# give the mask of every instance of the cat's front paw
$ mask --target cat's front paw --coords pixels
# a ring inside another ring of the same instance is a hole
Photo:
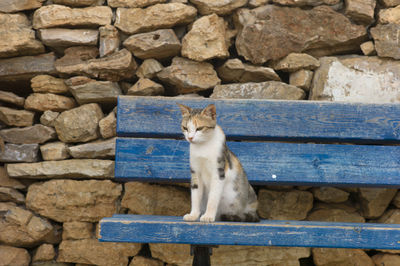
[[[210,223],[215,221],[215,216],[212,216],[210,215],[205,214],[200,217],[200,222]]]
[[[184,215],[183,218],[184,221],[195,221],[199,218],[199,214],[194,214],[191,213]]]

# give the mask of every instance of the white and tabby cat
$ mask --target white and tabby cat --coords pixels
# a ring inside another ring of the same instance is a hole
[[[200,222],[213,222],[217,220],[228,221],[239,221],[256,222],[260,220],[257,214],[257,197],[253,189],[248,182],[246,174],[239,160],[228,148],[226,144],[225,135],[221,127],[216,124],[216,107],[212,104],[203,109],[193,109],[184,105],[178,104],[182,113],[182,118],[181,127],[186,140],[190,142],[191,197],[191,212],[182,218],[186,221],[195,221],[200,218]]]

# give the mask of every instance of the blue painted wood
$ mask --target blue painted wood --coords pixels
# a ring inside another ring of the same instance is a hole
[[[360,223],[339,223],[295,221],[274,221],[264,220],[258,223],[218,222],[213,223],[187,222],[183,221],[181,217],[132,215],[117,215],[111,218],[104,218],[100,223],[100,241],[148,243],[169,243],[211,245],[239,245],[262,246],[289,246],[350,248],[373,249],[400,249],[400,225],[388,224]]]
[[[370,104],[302,101],[240,100],[186,99],[180,98],[119,96],[117,122],[117,131],[119,136],[158,137],[182,137],[180,128],[181,112],[175,103],[180,103],[197,108],[203,108],[212,102],[216,105],[218,121],[229,138],[240,139],[304,139],[327,140],[362,141],[373,140],[377,141],[400,142],[400,104]]]
[[[319,186],[332,185],[387,187],[400,187],[400,146],[360,145],[310,144],[263,142],[227,142],[228,146],[240,159],[251,183],[256,184],[278,184],[315,185]],[[116,157],[115,176],[126,180],[149,181],[163,181],[188,182],[190,178],[189,157],[189,144],[183,140],[161,139],[150,139],[118,138],[116,144]]]

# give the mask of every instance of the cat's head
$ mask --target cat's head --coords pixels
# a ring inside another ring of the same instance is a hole
[[[182,117],[181,128],[184,135],[187,141],[194,144],[198,143],[202,143],[207,141],[213,133],[216,126],[216,110],[215,105],[211,104],[203,109],[193,109],[181,104],[177,104],[180,108],[182,113]]]

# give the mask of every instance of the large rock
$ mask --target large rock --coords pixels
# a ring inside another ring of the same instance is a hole
[[[137,66],[132,54],[127,49],[123,49],[103,58],[96,58],[99,52],[98,52],[97,48],[83,47],[77,46],[79,47],[71,47],[66,49],[64,57],[58,59],[55,63],[56,68],[59,72],[70,75],[87,75],[93,78],[105,79],[111,81],[118,81],[122,79],[133,77]]]
[[[25,98],[19,96],[11,92],[1,91],[0,92],[0,101],[9,103],[22,107],[24,106]]]
[[[108,0],[108,4],[109,6],[114,8],[119,7],[136,8],[140,8],[156,4],[160,3],[164,3],[168,1],[166,0],[134,0],[136,1],[128,0]]]
[[[360,215],[356,208],[345,204],[317,204],[313,209],[307,216],[307,220],[312,221],[340,222],[364,223],[365,219]]]
[[[4,245],[0,245],[0,258],[2,258],[2,265],[13,265],[24,266],[28,266],[30,263],[31,258],[29,253],[26,249],[8,246]]]
[[[236,40],[236,46],[238,53],[255,64],[261,64],[271,59],[276,60],[294,52],[305,52],[316,56],[329,55],[333,54],[358,51],[361,43],[366,40],[367,36],[366,27],[352,24],[348,18],[327,6],[322,6],[316,7],[310,10],[305,10],[298,8],[283,7],[272,5],[267,5],[252,10],[244,9],[237,11],[235,20],[239,30]]]
[[[9,57],[25,55],[34,55],[44,53],[45,49],[42,43],[35,39],[35,33],[32,28],[28,19],[23,13],[11,14],[6,14],[0,13],[0,34],[3,38],[0,38],[0,58],[5,57]],[[0,12],[2,8],[2,4],[0,4]]]
[[[81,8],[70,8],[66,6],[60,5],[48,5],[40,8],[36,10],[33,16],[33,27],[36,29],[48,28],[61,27],[96,27],[111,24],[112,16],[113,16],[111,8],[107,6],[100,6]]]
[[[207,15],[215,13],[219,15],[226,15],[232,13],[232,11],[247,4],[248,0],[228,0],[224,1],[204,0],[190,0],[190,2],[194,4],[202,15]]]
[[[0,130],[0,137],[6,142],[17,144],[26,144],[43,143],[49,140],[55,139],[57,135],[54,129],[50,127],[44,126],[40,124],[35,124],[34,126],[19,128],[13,128]]]
[[[33,92],[40,93],[47,93],[64,94],[68,92],[68,88],[65,84],[63,79],[58,78],[48,75],[38,75],[31,79],[31,87],[33,91]]]
[[[347,0],[345,1],[346,5],[345,14],[353,20],[359,23],[370,24],[375,21],[374,20],[374,12],[376,4],[376,0]]]
[[[190,31],[182,38],[182,55],[190,59],[198,61],[203,61],[215,58],[225,58],[229,56],[228,48],[229,44],[226,39],[226,28],[227,26],[223,18],[219,17],[215,14],[204,16],[195,21],[192,26]]]
[[[378,56],[383,57],[390,57],[396,59],[400,59],[400,48],[397,41],[397,35],[400,30],[400,24],[394,24],[380,25],[380,24],[375,27],[370,29],[370,31],[375,43],[375,48]]]
[[[172,87],[171,89],[174,93],[179,94],[193,93],[194,92],[205,90],[212,88],[220,83],[220,79],[218,77],[216,72],[211,64],[204,62],[198,62],[183,58],[179,57],[174,57],[171,66],[165,68],[157,74],[158,78]]]
[[[5,148],[3,152],[1,153],[0,154],[0,162],[36,162],[40,159],[39,158],[38,154],[39,146],[38,144],[23,144],[19,145],[13,144],[5,144]]]
[[[170,3],[166,4],[157,4],[144,9],[138,8],[118,8],[116,14],[116,20],[114,25],[119,29],[127,34],[131,34],[150,31],[162,28],[170,28],[175,26],[188,24],[196,18],[197,11],[194,7],[179,3]]]
[[[83,144],[79,145],[73,146],[68,147],[68,151],[71,156],[76,159],[81,158],[97,159],[100,158],[111,158],[115,157],[115,138],[103,141],[97,141]]]
[[[27,109],[42,112],[49,110],[54,111],[59,111],[59,112],[71,109],[76,107],[76,103],[73,98],[55,94],[49,93],[34,93],[29,95],[25,101],[25,109]]]
[[[395,6],[397,7],[385,9],[381,9],[378,14],[378,20],[379,24],[391,24],[389,23],[399,24],[400,22],[400,6]]]
[[[119,266],[128,265],[129,257],[137,255],[141,248],[141,244],[131,243],[108,243],[100,242],[96,239],[84,239],[80,240],[65,240],[60,243],[59,250],[59,255],[57,259],[58,262],[65,262],[81,264],[100,265]]]
[[[89,45],[95,46],[97,44],[98,40],[99,31],[92,29],[76,29],[54,28],[49,29],[42,29],[38,30],[38,35],[41,41],[47,46],[55,48],[65,48],[70,46]]]
[[[48,217],[56,221],[61,222],[81,221],[85,222],[97,222],[104,217],[110,216],[116,212],[117,208],[117,200],[122,191],[122,186],[108,180],[104,181],[88,180],[83,181],[67,180],[52,180],[44,183],[34,183],[29,187],[26,199],[26,204],[28,208],[43,216]]]
[[[0,4],[0,12],[9,13],[13,13],[21,11],[35,9],[41,7],[44,1],[46,0],[2,0]]]
[[[88,239],[93,238],[94,234],[92,233],[94,232],[93,227],[93,223],[85,222],[73,221],[71,222],[64,222],[63,225],[63,231],[62,236],[63,240],[73,240]]]
[[[325,57],[320,59],[321,66],[315,72],[310,95],[310,100],[345,101],[371,103],[384,103],[399,102],[400,98],[399,84],[400,74],[400,62],[392,60],[375,57],[357,56],[351,56],[349,57],[341,57],[337,58],[331,57]]]
[[[369,218],[377,218],[382,215],[396,194],[398,190],[394,189],[383,188],[385,189],[377,188],[358,188],[358,198],[360,203],[361,211],[364,217]]]
[[[53,3],[56,4],[72,6],[76,7],[89,6],[103,5],[105,0],[52,0]]]
[[[99,49],[100,57],[102,57],[110,55],[113,53],[118,51],[120,44],[120,38],[118,30],[113,26],[111,25],[106,25],[99,28]]]
[[[58,136],[60,140],[67,143],[74,142],[86,142],[95,139],[99,137],[99,129],[98,124],[100,120],[104,117],[104,115],[99,105],[95,103],[90,104],[86,104],[81,106],[64,112],[60,114],[57,118],[55,122],[55,128],[57,132]]]
[[[340,189],[333,187],[315,187],[317,188],[313,188],[312,192],[315,198],[323,202],[330,203],[339,203],[347,201],[348,198],[350,193]]]
[[[316,266],[341,265],[364,266],[373,266],[375,265],[370,257],[363,250],[355,249],[343,249],[321,248],[315,248],[311,250],[313,255],[313,260]]]
[[[0,121],[9,126],[15,126],[19,127],[28,126],[32,126],[34,117],[35,114],[33,112],[24,110],[18,110],[0,106]]]
[[[65,84],[66,83],[70,89],[70,91],[79,104],[81,105],[89,103],[112,104],[116,105],[118,95],[122,94],[121,90],[118,83],[109,81],[99,81],[82,76],[79,76],[66,80]]]
[[[50,161],[46,161],[35,163],[29,163],[9,164],[5,165],[9,176],[15,178],[43,179],[68,178],[85,178],[108,179],[113,178],[114,174],[114,161],[110,160],[81,159],[83,160],[70,159],[72,160]]]
[[[151,58],[160,59],[171,57],[179,55],[181,48],[180,42],[172,29],[163,29],[155,31],[146,33],[135,34],[131,36],[125,40],[123,44],[128,50],[132,52],[134,56],[143,59],[147,59]]]
[[[238,83],[223,85],[219,85],[215,86],[213,93],[210,97],[215,99],[222,98],[233,98],[256,99],[270,99],[293,100],[300,100],[305,98],[305,93],[303,90],[291,85],[282,82],[274,81],[265,81],[267,82],[255,83],[251,82],[247,83]]]

